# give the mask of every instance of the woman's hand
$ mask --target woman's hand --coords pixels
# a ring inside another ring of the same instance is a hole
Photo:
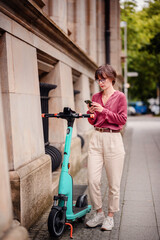
[[[101,112],[102,112],[104,108],[98,103],[96,102],[92,102],[92,106],[94,110],[94,111]]]
[[[90,113],[94,113],[95,111],[94,107],[92,105],[90,108],[88,103],[87,106]]]

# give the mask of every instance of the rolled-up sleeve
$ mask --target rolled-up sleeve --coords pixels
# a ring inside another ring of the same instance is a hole
[[[88,122],[92,125],[94,125],[96,122],[97,115],[95,111],[94,116],[94,118],[88,118]],[[91,114],[88,110],[87,113],[87,114]]]
[[[117,124],[120,125],[124,125],[126,123],[127,117],[127,103],[126,99],[124,95],[121,95],[119,100],[117,108],[117,112],[116,113],[111,111],[106,108],[103,109],[102,113],[104,117],[107,121],[109,123]]]

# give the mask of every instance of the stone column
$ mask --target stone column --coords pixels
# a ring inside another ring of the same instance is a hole
[[[71,68],[69,67],[65,64],[61,62],[58,62],[55,67],[48,75],[41,79],[42,82],[53,84],[57,85],[57,88],[49,92],[49,98],[50,96],[49,105],[49,112],[52,113],[62,112],[64,107],[69,107],[74,110],[74,101],[73,90],[72,75]],[[51,118],[49,120],[49,142],[53,145],[57,146],[58,147],[64,142],[66,133],[67,121],[59,119],[53,118],[55,119]],[[76,128],[74,128],[73,137],[77,136]]]
[[[92,59],[93,60],[96,62],[97,62],[97,35],[96,18],[96,0],[88,0],[88,21],[89,19],[88,26],[88,30],[87,39],[89,55]]]
[[[8,166],[8,160],[7,151],[6,140],[5,131],[4,120],[2,104],[1,87],[1,83],[0,85],[0,134],[0,184],[0,239],[5,240],[27,240],[28,238],[28,234],[25,228],[21,227],[18,225],[14,225],[13,220],[12,210],[11,195],[9,179]],[[0,79],[0,83],[3,80],[1,79]],[[1,44],[0,47],[2,46]]]
[[[40,80],[43,82],[54,84],[56,84],[57,88],[49,92],[49,98],[50,96],[49,105],[49,112],[52,113],[57,113],[63,111],[64,106],[65,107],[69,107],[74,110],[75,109],[74,102],[73,84],[72,79],[72,72],[70,67],[65,64],[61,62],[58,62],[53,70],[45,77]],[[49,121],[49,142],[53,145],[60,149],[63,153],[63,149],[66,135],[67,124],[67,121],[62,119],[56,119],[50,118]],[[71,156],[70,160],[71,164],[71,171],[73,175],[77,171],[75,170],[79,167],[81,155],[81,151],[80,140],[77,136],[77,133],[76,124],[74,124],[73,131],[71,149]]]
[[[92,81],[90,88],[90,91],[93,97],[93,94],[98,93],[100,91],[100,87],[99,86],[96,82],[97,81],[93,80]]]
[[[105,38],[104,27],[105,15],[103,14],[105,14],[104,10],[105,12],[104,0],[98,0],[97,3],[97,64],[100,65],[105,64],[106,60],[105,59]]]
[[[68,35],[75,43],[75,0],[68,0],[67,3],[67,23]]]
[[[49,14],[51,19],[66,33],[67,33],[67,0],[50,0],[49,3],[49,12],[50,10]]]
[[[43,1],[45,5],[42,10],[44,12],[48,15],[49,15],[49,0],[43,0]]]
[[[12,194],[13,208],[15,217],[20,221],[22,225],[28,227],[32,225],[43,211],[52,201],[51,192],[51,167],[50,158],[44,154],[44,145],[41,112],[40,99],[36,49],[31,46],[5,32],[1,38],[0,70],[2,78],[2,90],[4,114],[7,147]]]
[[[82,113],[86,113],[87,111],[87,106],[84,101],[85,100],[90,99],[90,93],[89,80],[87,76],[83,74],[81,74],[81,75],[77,81],[76,81],[75,85],[75,89],[80,91],[80,93],[76,95],[76,111]],[[88,122],[88,120],[86,119],[82,119],[78,121],[77,122],[77,130],[78,134],[82,135],[87,132],[86,131],[90,130],[91,126]]]
[[[76,3],[76,21],[75,25],[76,29],[75,32],[76,36],[75,38],[76,42],[79,46],[81,48],[85,51],[86,51],[87,35],[88,35],[87,31],[86,22],[86,0],[76,0],[75,5]]]
[[[76,103],[76,111],[82,113],[86,113],[88,109],[86,104],[85,104],[84,100],[91,99],[91,91],[89,78],[86,75],[82,74],[81,75],[75,84],[75,89],[80,91],[80,93],[76,95],[75,101]],[[90,138],[93,128],[93,126],[89,124],[88,119],[84,119],[86,118],[77,120],[77,131],[80,136],[84,139],[84,145],[82,149],[82,157],[81,161],[85,160],[87,158],[88,154],[88,146]],[[92,90],[94,91],[93,88]]]
[[[110,56],[111,64],[116,70],[118,74],[120,74],[122,73],[121,66],[121,48],[120,31],[120,11],[119,0],[114,0],[110,1],[110,29],[111,33],[110,42]]]

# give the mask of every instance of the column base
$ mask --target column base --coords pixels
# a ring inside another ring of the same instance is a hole
[[[27,230],[23,227],[19,225],[21,224],[17,221],[13,221],[13,223],[10,229],[8,229],[8,230],[5,234],[1,239],[2,240],[28,240],[29,238],[29,236]]]
[[[44,211],[52,202],[52,182],[51,161],[49,155],[43,155],[43,156],[14,171],[10,171],[10,177],[11,189],[12,199],[13,205],[14,219],[16,219],[20,222],[22,226],[28,228],[33,225]]]

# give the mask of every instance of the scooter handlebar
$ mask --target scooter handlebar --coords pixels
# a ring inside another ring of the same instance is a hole
[[[94,114],[79,114],[79,118],[94,118]]]
[[[80,114],[76,113],[72,113],[71,115],[67,115],[62,113],[58,113],[54,114],[43,113],[42,116],[44,118],[48,118],[52,117],[59,118],[69,118],[67,117],[72,118],[94,118],[94,114],[84,114],[78,113]]]
[[[57,113],[55,114],[42,113],[41,117],[42,116],[44,118],[54,117],[58,118],[59,117]]]

